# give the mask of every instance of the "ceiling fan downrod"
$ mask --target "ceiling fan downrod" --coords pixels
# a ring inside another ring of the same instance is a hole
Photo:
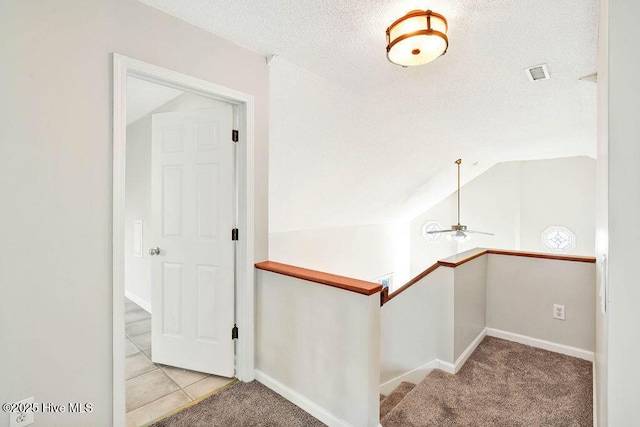
[[[451,226],[451,230],[459,232],[468,230],[466,225],[461,225],[460,220],[460,198],[461,200],[460,193],[461,186],[460,175],[460,169],[462,161],[461,159],[457,159],[455,162],[457,165],[457,224]]]

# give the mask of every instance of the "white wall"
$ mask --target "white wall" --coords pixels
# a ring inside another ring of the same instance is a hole
[[[595,320],[593,308],[595,304],[595,267],[594,263],[575,262],[490,254],[487,263],[487,327],[505,331],[593,352]],[[553,319],[553,304],[566,305],[565,321]]]
[[[640,84],[636,71],[640,65],[640,56],[636,47],[640,31],[635,19],[640,13],[640,2],[610,0],[608,4],[609,10],[608,78],[603,81],[608,87],[608,251],[609,302],[606,339],[608,343],[607,367],[608,381],[608,425],[614,427],[638,424],[638,404],[640,393],[640,370],[637,365],[640,351],[640,292],[638,269],[638,244],[640,240],[640,227],[637,222],[640,217],[640,170],[638,163],[640,156],[640,120],[638,120]],[[600,142],[606,144],[606,138]]]
[[[219,101],[192,94],[186,93],[170,101],[127,126],[126,180],[125,221],[125,290],[146,304],[147,308],[151,306],[151,296],[150,259],[147,250],[155,245],[151,238],[151,132],[152,114],[166,112],[194,110],[213,107],[220,104]],[[142,258],[135,256],[133,252],[134,228],[134,220],[143,220],[143,254]]]
[[[443,228],[456,223],[456,193],[452,195],[411,221],[411,275],[415,276],[438,260],[473,247],[482,247],[547,252],[551,251],[541,244],[540,233],[550,225],[565,225],[577,235],[576,247],[563,253],[593,255],[595,243],[595,160],[587,157],[574,157],[569,158],[499,163],[461,188],[461,223],[474,230],[492,232],[495,236],[474,235],[472,240],[460,245],[447,241],[444,236],[436,241],[426,241],[421,235],[421,228],[426,221],[434,220],[440,222]],[[455,170],[452,166],[452,179],[455,179]]]
[[[270,204],[270,233],[331,228],[363,224],[363,215],[367,224],[389,222],[390,212],[399,212],[398,189],[415,184],[416,175],[407,174],[405,162],[397,161],[399,150],[407,150],[413,141],[397,141],[397,128],[406,129],[404,123],[391,123],[381,109],[382,103],[375,103],[359,94],[299,67],[279,57],[275,57],[269,64],[271,93],[270,104],[270,147],[269,158],[271,163],[269,192]],[[411,182],[398,186],[393,184],[402,179]],[[376,169],[381,172],[372,175]]]
[[[255,95],[255,173],[256,259],[267,259],[268,71],[264,58],[133,0],[62,0],[54,2],[28,1],[0,1],[0,59],[3,77],[0,81],[2,125],[0,129],[1,212],[0,234],[4,243],[0,247],[0,401],[9,402],[33,396],[37,402],[92,402],[95,410],[89,414],[36,414],[36,426],[112,426],[112,105],[112,51]],[[0,426],[7,426],[8,417],[0,413]]]
[[[401,207],[397,202],[397,190],[389,183],[401,175],[390,171],[404,168],[401,162],[379,162],[377,154],[369,148],[376,143],[393,139],[396,131],[379,109],[381,104],[370,103],[360,95],[278,57],[270,61],[270,112],[271,116],[269,160],[271,165],[269,191],[270,208],[269,237],[269,252],[271,260],[366,280],[370,280],[392,272],[397,273],[393,283],[402,284],[409,279],[409,242],[407,225],[387,223],[391,212],[398,212]],[[383,145],[389,160],[398,155],[398,141]],[[375,169],[381,170],[374,179],[361,179]],[[365,224],[362,215],[363,209],[367,211]],[[371,199],[377,200],[377,204],[371,205]]]
[[[489,285],[487,278],[488,267],[487,262],[487,256],[484,255],[459,266],[454,269],[454,336],[453,361],[457,361],[460,356],[484,329],[487,325],[487,293]]]
[[[408,224],[380,224],[312,230],[269,233],[269,252],[271,260],[283,263],[369,281],[394,272],[393,290],[409,280],[408,231]]]
[[[520,249],[541,252],[551,252],[541,243],[540,232],[550,225],[564,225],[576,234],[576,247],[565,253],[594,256],[595,250],[595,207],[596,161],[589,157],[572,157],[567,158],[520,162],[521,171],[520,188],[521,215],[520,230]]]
[[[381,309],[381,393],[385,394],[391,391],[402,381],[419,382],[434,368],[454,369],[454,364],[462,354],[486,327],[487,263],[487,256],[483,255],[455,268],[440,266],[383,305]]]
[[[125,222],[125,246],[124,250],[125,262],[125,291],[127,295],[131,294],[139,301],[144,301],[146,307],[151,307],[151,289],[150,258],[148,253],[151,216],[151,117],[147,115],[127,126],[126,133],[127,146],[126,155]],[[137,219],[143,221],[143,228],[142,259],[134,254],[134,223]]]
[[[449,229],[451,225],[456,223],[457,213],[457,197],[455,193],[411,221],[411,275],[415,276],[432,264],[439,260],[473,247],[488,247],[513,248],[518,245],[515,231],[518,227],[519,217],[517,191],[518,162],[505,162],[496,165],[461,188],[461,223],[468,225],[472,230],[495,232],[495,237],[474,236],[470,242],[459,245],[443,236],[433,241],[427,241],[421,235],[422,225],[428,221],[438,221],[444,229]],[[451,164],[452,174],[451,179],[455,180],[455,164]],[[462,170],[474,167],[465,164]]]
[[[600,7],[598,54],[598,127],[596,205],[596,254],[597,280],[595,316],[596,323],[595,334],[595,357],[594,372],[595,418],[599,427],[608,427],[608,398],[607,394],[608,382],[608,348],[607,339],[608,317],[605,311],[607,294],[607,264],[609,253],[609,198],[608,194],[609,178],[609,131],[608,124],[609,116],[608,101],[609,69],[608,65],[609,55],[609,0],[600,0]]]
[[[380,371],[381,393],[389,393],[402,381],[419,382],[435,367],[451,372],[461,367],[469,353],[464,352],[490,327],[489,333],[503,338],[517,340],[526,337],[524,343],[589,359],[593,356],[595,319],[593,314],[595,279],[595,265],[591,263],[488,254],[484,254],[454,268],[440,266],[386,303],[381,307]],[[566,308],[566,321],[553,320],[553,303],[565,304]],[[446,260],[454,263],[460,258],[454,256]],[[473,251],[466,251],[461,257],[473,255]]]
[[[401,380],[393,383],[392,380],[413,370],[418,369],[411,378],[415,383],[419,382],[434,366],[417,369],[437,359],[453,363],[453,323],[454,319],[453,306],[453,269],[444,267],[437,269],[382,306],[380,310],[381,325],[380,330],[380,384],[392,382],[383,392],[391,391]]]
[[[336,426],[340,420],[354,426],[379,426],[379,400],[378,391],[380,368],[378,355],[380,342],[380,297],[378,293],[369,296],[257,269],[256,292],[256,358],[257,378],[282,393],[282,386],[294,391],[297,397],[313,402],[314,407],[306,407],[294,401],[323,422]]]

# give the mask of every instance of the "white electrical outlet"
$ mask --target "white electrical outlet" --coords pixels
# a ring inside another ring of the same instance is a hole
[[[34,397],[30,397],[15,403],[16,407],[16,412],[9,412],[10,420],[9,427],[22,427],[30,425],[34,423],[34,413],[32,409],[34,405]]]
[[[555,304],[554,303],[553,314],[553,318],[561,320],[565,320],[565,305]]]

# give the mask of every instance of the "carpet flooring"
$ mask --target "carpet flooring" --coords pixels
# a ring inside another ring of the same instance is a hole
[[[248,383],[240,382],[228,387],[198,403],[157,422],[151,426],[156,427],[250,427],[257,426],[274,427],[278,426],[289,427],[320,427],[325,425],[295,405],[256,381]]]
[[[583,360],[491,337],[486,337],[455,376],[435,369],[419,385],[404,384],[399,393],[404,395],[399,402],[390,394],[395,405],[381,420],[383,427],[436,427],[459,426],[492,427],[592,427],[592,363]],[[258,382],[238,383],[228,387],[196,404],[155,423],[153,427],[202,427],[206,426],[243,427],[259,426],[308,427],[325,426],[320,421]]]
[[[505,426],[514,427],[546,426],[553,427],[581,427],[592,426],[592,363],[587,361],[491,337],[486,337],[455,376],[435,369],[380,421],[384,427],[468,426],[487,427]]]
[[[384,418],[395,406],[397,406],[412,389],[415,388],[415,384],[407,382],[402,382],[399,386],[394,389],[389,395],[380,402],[380,419]]]

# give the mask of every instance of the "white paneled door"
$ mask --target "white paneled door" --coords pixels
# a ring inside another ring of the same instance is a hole
[[[151,198],[152,218],[150,243],[152,290],[152,358],[154,362],[229,377],[234,376],[234,349],[232,335],[234,316],[234,246],[231,236],[234,220],[234,151],[232,139],[232,106],[222,103],[219,107],[200,110],[154,114],[152,120],[152,194]]]

